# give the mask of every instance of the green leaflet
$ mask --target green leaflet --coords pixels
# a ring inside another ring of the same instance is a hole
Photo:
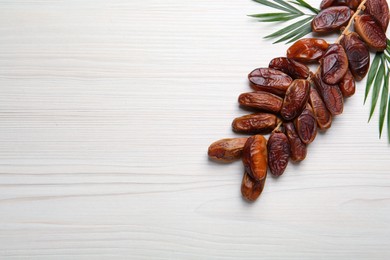
[[[311,10],[314,14],[317,14],[321,11],[313,7],[303,0],[296,0],[294,1],[288,1],[290,2],[297,5],[304,7],[307,9]]]
[[[382,90],[380,106],[379,125],[379,137],[381,137],[384,123],[385,115],[386,117],[386,112],[388,104],[389,85],[388,70],[387,68],[383,79],[384,81],[383,89]]]
[[[376,53],[375,57],[372,63],[368,73],[366,86],[364,102],[365,103],[369,93],[371,89],[372,84],[377,74],[380,61],[381,61],[380,53]]]
[[[299,27],[303,25],[307,22],[312,20],[312,16],[298,21],[280,30],[276,31],[276,32],[266,36],[263,38],[275,38],[284,35],[293,31]]]
[[[370,121],[376,106],[380,90],[381,90],[382,85],[384,78],[385,71],[385,67],[383,55],[380,55],[380,60],[378,72],[375,78],[373,85],[373,89],[371,102],[371,106],[369,120]]]

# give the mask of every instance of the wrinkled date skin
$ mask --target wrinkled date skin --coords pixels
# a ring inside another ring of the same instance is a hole
[[[323,0],[320,5],[320,10],[325,9],[331,6],[348,6],[350,9],[355,10],[357,9],[360,4],[361,1],[359,0]]]
[[[284,100],[280,97],[271,93],[270,93],[263,91],[258,91],[256,92],[244,93],[240,95],[238,101],[240,105],[247,107],[275,113],[279,113],[281,109],[283,101]]]
[[[333,85],[327,84],[323,82],[320,75],[316,74],[313,79],[317,89],[328,110],[333,116],[341,114],[343,111],[343,96],[338,86],[339,85]]]
[[[245,144],[243,151],[242,159],[245,170],[250,176],[252,178],[257,182],[263,180],[265,180],[267,172],[267,142],[265,138],[261,135],[256,135],[248,138]]]
[[[210,145],[208,149],[208,155],[210,159],[220,162],[232,162],[236,160],[241,158],[243,149],[246,142],[248,138],[229,138],[225,139],[222,139],[215,142]]]
[[[266,113],[256,113],[254,114],[247,115],[240,117],[236,118],[232,123],[232,127],[234,132],[248,134],[267,134],[271,132],[275,128],[279,122],[279,119],[274,114]]]
[[[279,57],[271,60],[269,64],[269,68],[273,68],[274,69],[279,70],[287,74],[294,79],[306,79],[309,75],[309,68],[305,65],[301,63],[291,59],[283,57]]]
[[[317,126],[318,124],[319,129],[323,130],[327,129],[331,127],[332,119],[332,117],[321,97],[317,90],[312,86],[311,86],[310,90],[310,94],[309,103],[310,103],[317,121]]]
[[[355,17],[355,21],[354,26],[355,30],[360,36],[365,43],[370,47],[376,51],[382,51],[386,49],[387,43],[386,39],[386,35],[379,24],[375,20],[371,15],[367,14],[363,14]]]
[[[340,80],[339,87],[342,94],[345,98],[352,97],[350,96],[354,95],[356,87],[354,78],[351,72],[348,70],[347,72],[341,81]]]
[[[291,120],[298,116],[304,109],[309,98],[310,89],[310,85],[309,81],[302,79],[298,79],[293,81],[293,82],[288,89],[285,96],[280,114],[286,120]]]
[[[360,80],[364,78],[368,71],[370,64],[370,57],[369,50],[366,44],[362,41],[357,33],[353,32],[347,35],[342,38],[340,43],[344,48],[346,52],[348,60],[350,70],[356,80]]]
[[[254,201],[259,197],[262,192],[264,188],[265,182],[265,177],[263,180],[256,182],[253,178],[252,179],[246,171],[243,176],[241,187],[241,191],[243,198],[250,202]]]
[[[368,0],[365,4],[366,8],[364,12],[368,14],[372,15],[382,28],[383,32],[386,32],[389,22],[389,8],[386,0]]]
[[[352,16],[354,12],[349,7],[345,6],[334,6],[324,9],[317,14],[312,21],[312,32],[332,32],[337,30],[346,25]]]
[[[346,73],[348,69],[348,59],[343,47],[339,44],[332,44],[328,48],[320,62],[321,62],[321,67],[322,79],[325,83],[333,85],[338,83],[343,78]]]
[[[284,133],[280,132],[273,132],[269,138],[267,146],[268,150],[268,165],[271,172],[274,176],[279,176],[283,174],[287,166],[290,155],[290,145],[287,137]]]
[[[299,136],[303,143],[308,144],[309,144],[314,141],[315,138],[317,133],[317,122],[314,114],[312,109],[309,104],[307,106],[300,116],[294,120],[294,124],[297,132]]]
[[[300,40],[299,40],[289,47],[287,51],[287,58],[293,59],[304,63],[308,63],[318,61],[323,55],[327,49],[329,45],[326,41],[322,39],[312,38],[305,38]]]
[[[287,89],[292,82],[292,78],[286,74],[278,70],[267,68],[259,68],[252,71],[248,76],[249,81],[251,86],[254,90],[263,91],[269,92],[278,95],[284,95]]]
[[[296,162],[301,161],[305,159],[307,154],[307,149],[306,144],[303,143],[300,138],[297,132],[296,131],[294,124],[291,122],[286,122],[282,125],[284,125],[285,132],[290,144],[290,157],[292,161]]]

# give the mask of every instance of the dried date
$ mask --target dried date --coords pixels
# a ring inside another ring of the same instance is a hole
[[[255,90],[262,91],[266,91],[278,95],[284,95],[287,89],[292,82],[292,78],[286,74],[278,70],[273,69],[269,68],[259,68],[252,71],[248,76],[250,83],[251,87]]]
[[[283,174],[287,166],[290,155],[290,145],[287,137],[283,132],[274,131],[269,138],[267,146],[268,152],[268,165],[271,173],[276,176],[279,176]]]
[[[346,52],[348,60],[349,68],[356,80],[360,80],[364,78],[368,71],[370,63],[370,56],[368,48],[366,44],[362,41],[357,33],[353,32],[346,35],[341,39],[340,43],[344,48]]]
[[[310,85],[309,81],[302,79],[295,79],[288,89],[284,98],[283,104],[280,113],[282,117],[286,120],[292,120],[302,112],[305,107],[309,97]]]
[[[389,22],[389,8],[386,0],[367,0],[365,4],[366,8],[364,12],[373,16],[378,23],[381,27],[384,33],[385,32],[386,32]]]
[[[311,86],[310,90],[310,94],[309,103],[310,103],[317,121],[318,128],[322,130],[327,129],[331,127],[332,119],[332,117],[325,104],[317,90],[312,86]]]
[[[352,74],[349,70],[347,72],[341,81],[340,80],[339,87],[341,92],[343,96],[347,98],[352,96],[355,92],[355,87],[356,89],[355,82],[354,78]]]
[[[332,32],[337,30],[346,25],[352,16],[354,12],[348,7],[344,6],[334,6],[321,10],[314,18],[311,25],[313,32]]]
[[[317,133],[317,121],[310,105],[308,103],[305,109],[294,121],[294,125],[299,136],[303,143],[308,144],[309,144],[314,141],[315,138]]]
[[[296,162],[301,161],[305,159],[307,154],[307,149],[306,144],[303,143],[298,134],[296,131],[294,124],[291,122],[286,122],[283,124],[286,132],[286,135],[289,141],[290,145],[290,156],[291,160]]]
[[[328,110],[333,116],[341,114],[343,111],[343,96],[338,86],[339,85],[333,85],[327,84],[323,82],[320,75],[316,74],[313,79],[317,89]]]
[[[357,9],[361,1],[359,0],[323,0],[320,5],[320,10],[328,8],[331,6],[348,6],[350,9],[355,10]]]
[[[267,142],[265,138],[261,135],[255,135],[250,137],[249,137],[245,144],[243,151],[242,159],[245,170],[255,181],[260,181],[266,178],[267,170]]]
[[[279,119],[274,114],[266,113],[255,113],[253,114],[247,115],[234,119],[232,123],[233,132],[234,131],[238,133],[251,134],[267,134],[271,132],[275,128],[279,122]]]
[[[318,61],[323,55],[327,49],[329,45],[328,44],[325,40],[321,39],[313,38],[306,38],[299,40],[289,47],[287,51],[287,58],[293,59],[304,63],[308,63]]]
[[[355,21],[354,26],[355,30],[360,36],[365,43],[374,50],[379,52],[385,50],[387,45],[387,39],[385,33],[381,27],[375,20],[372,15],[366,14],[355,17]]]
[[[241,192],[243,197],[248,201],[252,202],[256,200],[260,195],[263,191],[266,179],[265,178],[259,181],[256,181],[252,178],[250,176],[247,172],[244,172],[244,173],[241,186]]]
[[[325,53],[323,57],[320,62],[321,62],[321,67],[322,79],[325,83],[330,84],[337,84],[343,78],[346,73],[348,69],[348,59],[344,49],[340,44],[331,44]]]
[[[270,93],[263,91],[258,91],[256,92],[244,93],[239,96],[238,101],[240,105],[247,107],[275,113],[279,113],[281,109],[283,103],[283,99],[280,97],[271,93]]]
[[[210,159],[221,162],[231,162],[241,158],[243,149],[245,144],[247,140],[247,138],[229,138],[225,139],[222,139],[215,142],[210,145],[208,149],[208,155]]]
[[[279,70],[287,74],[294,79],[306,79],[309,75],[309,68],[305,65],[295,60],[283,57],[279,57],[271,60],[269,64],[269,68]]]

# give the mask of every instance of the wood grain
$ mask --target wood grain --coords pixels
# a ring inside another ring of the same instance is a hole
[[[237,98],[240,93],[249,91],[246,74],[254,68],[267,65],[273,57],[285,55],[286,45],[273,45],[261,37],[284,25],[261,24],[245,16],[271,10],[251,1],[212,1],[146,0],[140,1],[106,0],[1,0],[0,8],[0,259],[283,259],[389,259],[390,233],[390,148],[385,137],[379,141],[377,131],[377,116],[367,125],[369,106],[362,106],[365,81],[358,83],[356,95],[346,102],[344,113],[333,121],[332,128],[318,137],[309,148],[307,159],[298,165],[289,165],[282,178],[268,178],[264,192],[257,203],[249,204],[241,199],[240,186],[243,168],[239,162],[228,165],[215,164],[206,158],[207,146],[216,139],[235,136],[230,129],[232,119],[247,112],[238,107]],[[327,40],[332,41],[337,35],[328,35]],[[317,6],[320,1],[310,1]]]

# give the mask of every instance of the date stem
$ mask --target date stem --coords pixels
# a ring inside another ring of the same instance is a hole
[[[343,30],[341,34],[336,41],[336,43],[339,43],[343,37],[349,33],[350,33],[350,29],[353,23],[355,17],[361,14],[359,13],[365,9],[365,4],[367,0],[363,0],[358,7],[356,11],[349,21],[347,25]]]

